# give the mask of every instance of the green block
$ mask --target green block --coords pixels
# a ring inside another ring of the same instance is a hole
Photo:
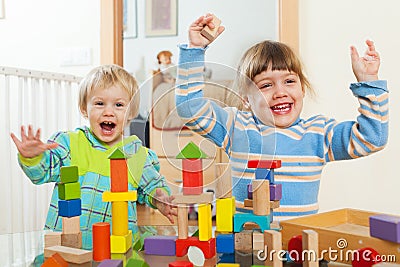
[[[61,181],[63,183],[73,183],[78,182],[79,176],[78,171],[78,167],[76,166],[63,166],[65,167],[61,167],[60,171]]]
[[[132,255],[128,260],[125,266],[126,267],[149,267],[149,266],[145,261],[138,253],[137,251],[133,250],[132,253]]]
[[[78,199],[81,198],[81,194],[80,183],[78,182],[74,182],[76,183],[59,183],[58,185],[58,189],[59,199],[64,200]]]
[[[112,151],[108,157],[108,159],[125,159],[131,157],[125,153],[120,147],[118,147]]]
[[[178,159],[191,159],[206,158],[209,156],[199,148],[195,143],[191,141],[184,147],[176,157]]]

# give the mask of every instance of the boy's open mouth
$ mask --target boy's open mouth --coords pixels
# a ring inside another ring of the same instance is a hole
[[[114,128],[115,128],[116,124],[112,122],[103,122],[99,124],[101,125],[100,126],[102,130],[105,134],[110,134],[112,133]]]
[[[281,103],[283,104],[279,104],[271,107],[272,111],[276,113],[286,113],[290,111],[292,107],[293,104],[291,103]]]

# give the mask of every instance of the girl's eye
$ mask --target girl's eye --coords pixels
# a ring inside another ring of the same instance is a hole
[[[102,106],[103,104],[103,102],[102,101],[98,101],[94,103],[96,104],[94,105]]]
[[[116,106],[119,107],[123,107],[125,105],[122,103],[117,103]]]
[[[261,89],[265,89],[270,87],[273,85],[269,83],[265,83],[267,84],[262,84],[259,88]]]
[[[294,83],[297,81],[293,79],[290,79],[285,82],[287,83]]]

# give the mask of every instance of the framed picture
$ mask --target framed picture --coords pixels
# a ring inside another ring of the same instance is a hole
[[[145,29],[145,33],[146,37],[157,36],[172,36],[177,35],[177,0],[146,0],[146,17],[145,22],[146,24]]]
[[[128,39],[137,38],[137,0],[123,0],[123,39]]]
[[[4,4],[4,0],[0,0],[0,19],[6,18],[5,17],[5,13]]]

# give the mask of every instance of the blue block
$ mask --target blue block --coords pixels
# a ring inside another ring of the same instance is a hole
[[[223,254],[219,255],[219,259],[218,263],[235,263],[235,255],[234,253],[231,253],[227,254]]]
[[[218,234],[216,238],[216,249],[217,253],[234,253],[234,234]]]
[[[80,216],[81,214],[81,199],[75,199],[71,200],[60,200],[58,201],[59,211],[59,216],[64,217],[69,217]]]
[[[234,216],[234,232],[236,233],[242,231],[243,225],[248,222],[252,222],[257,224],[260,228],[262,233],[265,230],[270,230],[270,216],[268,215],[257,215],[250,213],[236,213]]]
[[[255,171],[255,178],[258,179],[268,179],[271,184],[275,183],[274,176],[274,169],[269,169],[257,168]]]

